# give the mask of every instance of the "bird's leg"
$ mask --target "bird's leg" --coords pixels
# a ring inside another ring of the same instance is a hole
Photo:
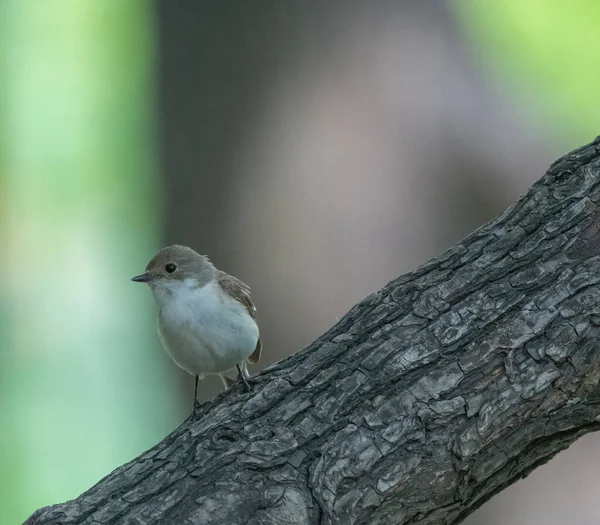
[[[196,414],[197,410],[200,406],[200,404],[197,400],[197,393],[199,380],[199,376],[195,374],[195,387],[194,391],[193,408],[192,412],[194,416]]]
[[[227,390],[237,383],[237,381],[233,379],[230,378],[230,377],[223,373],[224,374],[219,374],[222,381],[226,390]]]
[[[244,385],[247,391],[250,393],[251,389],[250,385],[242,371],[239,364],[236,365],[238,372],[238,376],[237,383],[242,382]]]

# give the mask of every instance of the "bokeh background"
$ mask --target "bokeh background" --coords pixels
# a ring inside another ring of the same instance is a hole
[[[600,132],[600,3],[596,1],[500,0],[402,0],[367,2],[356,0],[204,0],[0,0],[0,523],[20,523],[38,507],[74,497],[119,465],[151,446],[181,422],[189,410],[194,380],[177,369],[160,348],[154,329],[155,308],[149,290],[129,282],[159,247],[177,241],[210,255],[216,265],[252,284],[264,341],[264,366],[302,348],[339,319],[352,305],[393,278],[425,262],[498,213],[525,191],[558,156],[593,139]],[[470,525],[600,524],[600,438],[592,434],[488,503],[466,522]],[[203,382],[201,398],[208,399],[221,388],[217,378]]]

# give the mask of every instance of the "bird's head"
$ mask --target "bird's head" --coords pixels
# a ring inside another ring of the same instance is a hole
[[[158,291],[165,292],[181,287],[182,285],[199,287],[203,286],[213,278],[215,269],[207,257],[199,254],[189,247],[178,245],[173,245],[162,249],[150,260],[143,274],[133,277],[131,281],[147,283],[154,292]]]

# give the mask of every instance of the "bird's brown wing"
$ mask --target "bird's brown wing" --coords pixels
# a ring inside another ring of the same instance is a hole
[[[254,319],[256,315],[256,308],[251,299],[250,287],[242,281],[222,271],[218,271],[217,280],[222,289],[230,296],[245,306],[249,314]],[[259,336],[256,347],[252,354],[248,358],[248,360],[252,365],[258,362],[260,358],[262,349],[262,343]]]

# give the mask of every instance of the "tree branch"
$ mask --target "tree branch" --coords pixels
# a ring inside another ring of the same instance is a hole
[[[600,140],[559,159],[532,189],[502,215],[415,272],[400,277],[355,306],[336,326],[302,351],[268,368],[254,379],[254,392],[228,391],[203,406],[197,420],[188,420],[158,445],[116,470],[75,500],[38,510],[26,523],[34,525],[66,523],[314,525],[319,524],[456,524],[496,493],[541,465],[583,435],[600,427],[600,353],[598,347],[600,316]]]

